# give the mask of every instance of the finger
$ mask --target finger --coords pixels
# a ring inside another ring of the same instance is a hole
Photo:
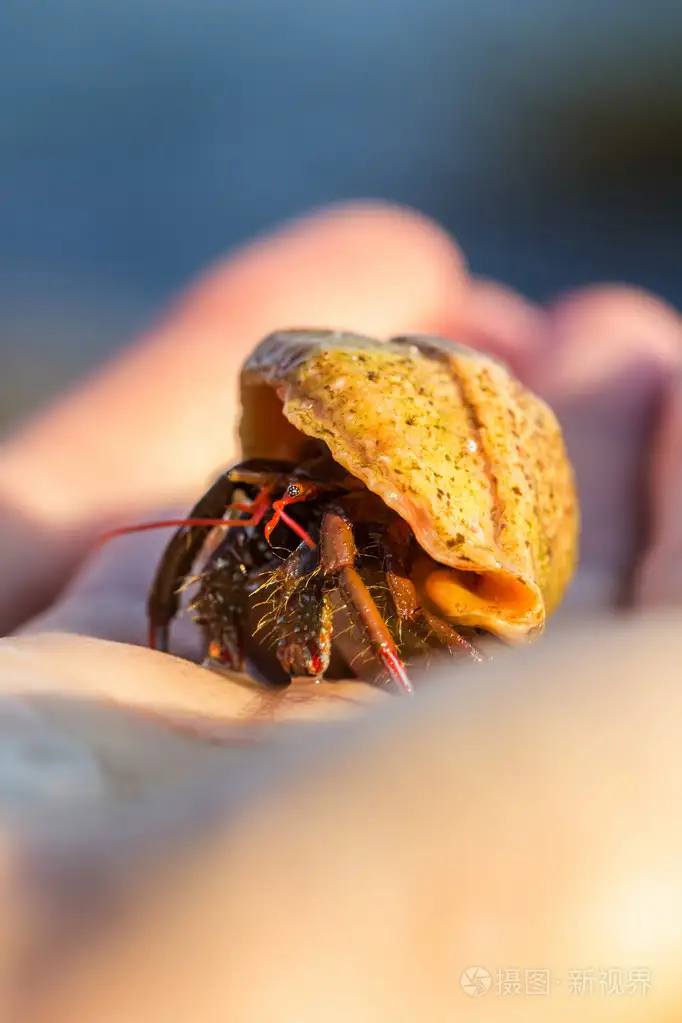
[[[531,373],[534,360],[540,356],[550,330],[550,320],[546,311],[513,290],[497,282],[481,278],[473,278],[466,290],[458,318],[459,334],[471,345],[501,358],[511,366],[515,373],[525,380]]]
[[[640,605],[648,607],[682,603],[682,372],[671,380],[666,397],[664,410],[654,446],[650,469],[652,501],[649,525],[651,542],[637,581],[637,600]]]
[[[678,1018],[682,1005],[678,965],[682,954],[682,833],[677,812],[682,794],[679,743],[682,713],[678,657],[679,619],[613,623],[600,622],[475,673],[468,670],[435,682],[420,702],[398,701],[367,719],[300,742],[282,758],[274,749],[261,763],[261,780],[243,809],[225,807],[224,790],[235,764],[215,764],[194,793],[177,791],[166,811],[185,824],[163,843],[156,798],[137,807],[148,828],[136,833],[120,808],[112,806],[85,847],[79,827],[56,844],[59,860],[50,857],[50,836],[42,835],[41,861],[52,868],[43,888],[72,892],[76,873],[91,879],[91,896],[109,891],[109,913],[87,918],[88,927],[66,933],[53,952],[53,971],[31,987],[37,1023],[110,1015],[132,1021],[194,1020],[199,997],[204,1021],[356,1019],[370,1011],[375,1019],[460,1019],[645,1020]],[[490,973],[490,987],[477,999],[466,986],[466,970],[477,965]],[[215,810],[188,816],[188,800]],[[88,866],[88,851],[103,867],[98,877]]]
[[[674,310],[652,297],[626,287],[601,287],[579,292],[558,303],[552,311],[551,329],[546,344],[529,370],[529,382],[552,404],[563,426],[569,452],[575,464],[582,510],[581,565],[578,578],[564,606],[563,613],[616,604],[630,599],[634,555],[641,550],[647,501],[646,468],[651,449],[652,433],[665,383],[682,359],[682,322]]]
[[[451,321],[466,279],[461,256],[449,238],[429,220],[404,209],[378,204],[358,204],[339,207],[288,226],[277,234],[246,247],[200,279],[146,338],[120,354],[97,375],[24,428],[0,451],[0,468],[3,541],[0,571],[3,583],[0,625],[7,629],[49,600],[99,530],[151,507],[192,497],[206,486],[208,477],[233,457],[237,374],[243,358],[269,330],[295,325],[332,326],[380,335],[409,331],[436,331]]]

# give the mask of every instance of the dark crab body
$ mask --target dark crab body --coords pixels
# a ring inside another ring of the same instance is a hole
[[[372,653],[386,676],[408,692],[411,688],[403,660],[439,647],[466,658],[480,660],[482,634],[517,643],[537,636],[569,583],[576,561],[578,514],[573,475],[553,411],[521,385],[501,363],[476,351],[437,338],[405,337],[383,342],[338,331],[277,332],[260,343],[243,368],[240,437],[244,461],[222,475],[195,507],[166,548],[149,599],[150,625],[156,644],[167,649],[169,625],[179,606],[179,593],[204,555],[192,608],[207,637],[207,662],[241,670],[268,635],[284,677],[333,673],[334,654],[345,647],[340,671],[348,673],[348,648]],[[215,530],[221,537],[206,558],[206,546]]]

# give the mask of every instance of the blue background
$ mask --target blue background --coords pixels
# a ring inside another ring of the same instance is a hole
[[[0,0],[0,416],[7,420],[50,395],[126,340],[188,276],[225,249],[310,206],[346,197],[375,196],[407,202],[438,218],[459,238],[475,271],[503,279],[538,299],[594,279],[627,280],[681,303],[682,5],[678,0],[473,0],[115,0]]]

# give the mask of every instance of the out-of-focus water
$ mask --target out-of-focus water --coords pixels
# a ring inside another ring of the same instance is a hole
[[[439,218],[460,238],[475,271],[500,277],[538,298],[593,279],[623,279],[650,288],[679,303],[682,154],[682,8],[678,0],[469,0],[295,0],[185,0],[42,0],[39,4],[2,0],[0,21],[0,416],[35,403],[120,343],[191,274],[222,251],[294,213],[342,197],[373,195],[410,203]]]

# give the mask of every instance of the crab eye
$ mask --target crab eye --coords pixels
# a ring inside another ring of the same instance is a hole
[[[294,498],[300,496],[301,492],[301,488],[295,484],[289,484],[287,488],[287,497]]]

